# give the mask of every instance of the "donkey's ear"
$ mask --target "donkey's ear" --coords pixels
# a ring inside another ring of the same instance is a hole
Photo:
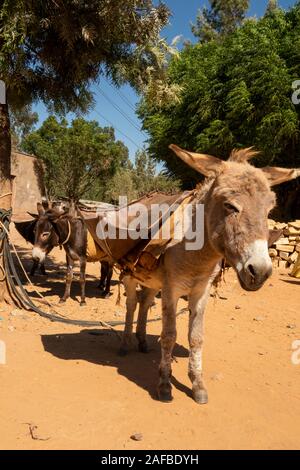
[[[262,169],[265,174],[271,185],[272,186],[278,185],[285,182],[295,179],[300,176],[300,169],[290,169],[275,167],[264,167]]]
[[[186,163],[197,171],[205,176],[208,176],[212,174],[218,174],[222,168],[225,164],[221,159],[208,155],[204,154],[200,154],[187,151],[173,144],[172,143],[169,147],[172,151]]]
[[[38,202],[37,205],[37,209],[39,217],[40,216],[45,214],[45,210],[43,206],[43,204]]]

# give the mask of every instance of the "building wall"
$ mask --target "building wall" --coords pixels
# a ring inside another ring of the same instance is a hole
[[[13,191],[12,199],[13,217],[19,219],[24,219],[28,218],[27,211],[35,213],[37,212],[36,207],[37,202],[45,195],[45,189],[43,179],[43,167],[40,161],[35,157],[14,151],[12,152],[11,167],[11,172],[13,180]]]

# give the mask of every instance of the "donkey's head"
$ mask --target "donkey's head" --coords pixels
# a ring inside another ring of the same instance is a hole
[[[212,181],[205,199],[205,214],[206,232],[211,245],[216,251],[230,263],[237,273],[241,285],[244,289],[253,291],[259,289],[272,273],[272,265],[268,250],[268,244],[270,235],[268,227],[268,214],[275,205],[276,199],[271,187],[300,176],[300,170],[294,170],[271,167],[259,169],[249,165],[248,160],[258,153],[251,149],[235,150],[231,153],[229,160],[225,161],[208,155],[198,154],[186,151],[174,145],[169,146],[182,160],[205,176],[210,176]]]
[[[32,255],[33,259],[40,262],[44,261],[46,256],[53,248],[59,244],[59,239],[57,234],[54,229],[53,224],[51,220],[50,214],[55,213],[57,217],[62,213],[62,209],[55,207],[55,209],[50,209],[49,203],[38,203],[37,206],[38,215],[35,216],[36,220],[34,231],[34,245],[32,251]]]

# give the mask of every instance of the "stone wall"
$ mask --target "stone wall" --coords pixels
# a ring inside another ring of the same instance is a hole
[[[300,220],[292,221],[294,222],[284,223],[276,222],[272,220],[269,220],[269,228],[277,230],[283,230],[283,235],[269,250],[270,255],[273,261],[273,266],[283,268],[288,268],[293,265],[296,261],[298,257],[300,250]]]

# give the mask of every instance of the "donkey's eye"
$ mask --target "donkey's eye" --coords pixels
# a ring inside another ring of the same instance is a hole
[[[240,211],[240,209],[234,205],[230,203],[226,202],[224,204],[225,210],[226,208],[227,213],[231,214],[234,213],[239,213]]]

